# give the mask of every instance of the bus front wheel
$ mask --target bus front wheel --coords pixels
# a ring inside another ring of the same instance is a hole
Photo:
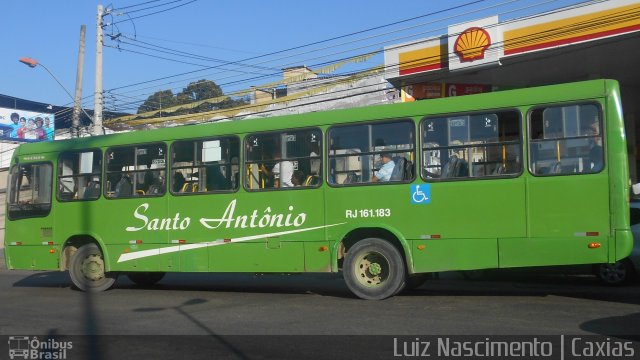
[[[369,300],[379,300],[387,298],[401,291],[405,284],[405,268],[403,258],[397,248],[387,241],[376,238],[368,238],[360,241],[353,245],[346,254],[343,270],[345,281],[349,289],[358,297]]]
[[[82,246],[74,253],[70,261],[69,272],[73,284],[80,290],[92,292],[99,292],[109,289],[116,281],[117,274],[105,272],[104,258],[101,249],[95,244],[91,243]]]

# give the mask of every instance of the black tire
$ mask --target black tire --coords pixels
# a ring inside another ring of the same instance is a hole
[[[126,275],[131,281],[140,286],[151,286],[162,280],[166,273],[164,272],[133,272]]]
[[[101,249],[95,244],[92,243],[81,246],[73,255],[70,260],[69,273],[73,284],[80,290],[91,292],[99,292],[109,289],[115,282],[117,277],[117,273],[105,273],[104,259]]]
[[[598,265],[596,268],[596,274],[601,281],[607,285],[613,286],[622,285],[628,283],[635,275],[632,263],[628,259],[624,259],[611,264],[607,263]]]
[[[407,277],[405,282],[405,286],[404,290],[413,290],[419,287],[425,283],[431,276],[431,274],[429,273],[423,273],[419,274],[415,274]]]
[[[381,300],[392,296],[402,290],[405,284],[405,267],[404,260],[397,248],[387,241],[376,238],[367,238],[358,242],[350,248],[346,255],[343,271],[345,281],[349,289],[358,297],[369,300]]]

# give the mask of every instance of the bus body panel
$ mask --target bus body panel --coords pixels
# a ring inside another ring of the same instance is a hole
[[[425,272],[433,272],[455,270],[466,270],[496,268],[499,267],[498,254],[498,241],[494,238],[477,238],[467,239],[457,238],[455,239],[419,240],[411,240],[414,263],[414,272],[418,273]]]
[[[99,148],[104,152],[111,146],[201,137],[204,132],[211,135],[243,134],[296,127],[320,126],[324,132],[333,124],[386,119],[412,118],[418,127],[422,117],[484,109],[519,108],[522,112],[522,174],[501,178],[427,182],[420,178],[421,155],[418,141],[415,162],[416,178],[410,183],[378,184],[332,187],[325,183],[316,188],[250,192],[242,188],[232,193],[178,195],[112,200],[101,197],[96,201],[60,202],[55,199],[56,177],[51,213],[45,218],[7,220],[5,258],[10,269],[58,269],[63,243],[72,236],[87,234],[94,237],[104,252],[107,269],[111,271],[216,271],[279,272],[338,271],[338,258],[342,256],[339,243],[351,232],[363,228],[376,228],[396,239],[405,256],[409,273],[420,272],[540,265],[611,262],[628,256],[633,241],[629,228],[628,202],[629,180],[622,111],[616,81],[597,81],[568,84],[422,102],[301,115],[283,118],[229,122],[200,127],[184,127],[54,142],[49,144],[24,144],[16,150],[12,163],[29,161],[24,156],[40,155],[55,164],[59,151]],[[602,173],[576,176],[535,177],[528,171],[527,138],[527,113],[532,106],[602,100],[605,127],[606,167]],[[432,198],[428,203],[412,205],[413,184],[428,187]],[[323,157],[323,179],[326,179],[326,153]],[[43,243],[51,236],[55,245]],[[23,246],[14,246],[12,242],[23,242]],[[276,220],[262,220],[277,215]]]
[[[609,141],[607,155],[609,166],[610,212],[612,234],[616,242],[612,249],[616,253],[610,253],[609,262],[619,261],[629,255],[633,247],[633,236],[629,229],[630,218],[629,203],[630,186],[626,138],[625,132],[624,117],[622,109],[620,92],[618,82],[613,80],[605,80],[607,90],[606,106],[608,139],[619,139],[623,141]]]

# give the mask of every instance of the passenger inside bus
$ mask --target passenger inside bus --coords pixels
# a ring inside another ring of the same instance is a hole
[[[222,173],[220,165],[207,165],[206,168],[206,187],[207,191],[226,190],[231,189],[231,183]]]
[[[292,182],[293,173],[294,169],[292,161],[281,160],[281,154],[277,151],[272,158],[278,161],[277,162],[270,171],[264,164],[261,165],[261,169],[263,173],[269,177],[273,178],[273,188],[280,188],[293,187],[294,185]]]
[[[115,191],[114,196],[117,197],[128,197],[132,196],[133,190],[132,182],[131,181],[128,174],[124,173],[123,173],[121,178],[118,182],[115,187]]]
[[[395,167],[395,163],[392,159],[391,153],[382,153],[380,156],[381,161],[381,165],[378,171],[374,171],[374,175],[372,178],[373,183],[378,181],[382,182],[391,181],[391,176],[393,172]]]
[[[186,182],[186,180],[183,174],[179,171],[175,171],[174,173],[172,187],[173,187],[173,191],[174,193],[179,192],[181,191],[183,187]]]
[[[305,186],[305,173],[300,170],[294,170],[292,178],[292,182],[295,187],[301,186]]]
[[[603,167],[603,148],[599,142],[601,141],[599,127],[599,122],[596,117],[585,132],[586,134],[594,136],[593,138],[589,139],[589,160],[590,162],[588,171],[595,172],[599,172]]]

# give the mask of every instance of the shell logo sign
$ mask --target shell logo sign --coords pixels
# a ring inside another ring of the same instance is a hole
[[[459,57],[461,62],[470,62],[476,60],[484,59],[486,50],[491,46],[491,37],[487,31],[478,27],[472,27],[463,31],[457,38],[454,45],[454,51]]]

